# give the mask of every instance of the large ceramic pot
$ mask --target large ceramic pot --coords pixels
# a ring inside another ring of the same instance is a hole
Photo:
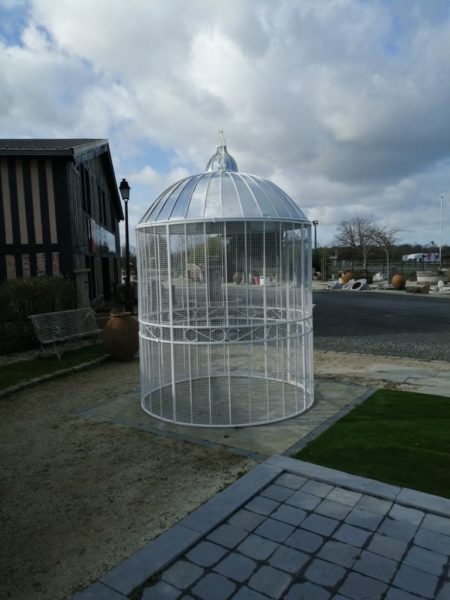
[[[393,287],[393,288],[398,290],[402,290],[405,288],[406,282],[406,278],[402,275],[398,273],[397,273],[392,276],[391,282]]]
[[[353,274],[351,271],[348,271],[344,272],[341,278],[342,284],[346,284],[347,283],[352,279],[353,279]]]
[[[132,360],[139,348],[138,323],[136,319],[128,312],[121,312],[119,313],[111,313],[110,318],[105,327],[103,334],[103,342],[110,353],[112,357],[120,361],[128,361]]]

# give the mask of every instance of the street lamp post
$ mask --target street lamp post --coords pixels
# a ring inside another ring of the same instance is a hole
[[[442,267],[442,231],[443,211],[443,203],[444,197],[442,194],[441,198],[440,209],[440,236],[439,257],[439,263],[441,269]]]
[[[125,281],[126,289],[125,310],[133,313],[133,303],[131,294],[130,273],[130,265],[129,242],[128,208],[128,202],[130,195],[130,187],[126,179],[122,179],[119,188],[121,195],[125,205],[125,261],[126,277]]]
[[[317,259],[317,230],[318,220],[313,220],[312,223],[314,227],[314,261],[313,261],[315,270],[317,267],[317,263],[316,265]]]

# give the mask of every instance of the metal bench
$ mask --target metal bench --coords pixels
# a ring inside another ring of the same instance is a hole
[[[98,326],[94,311],[90,308],[81,308],[77,309],[32,315],[28,316],[32,323],[35,334],[41,345],[39,355],[50,348],[55,352],[59,360],[63,352],[65,342],[73,339],[93,336],[95,341],[102,330]]]

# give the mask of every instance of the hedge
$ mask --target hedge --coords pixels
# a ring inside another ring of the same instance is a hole
[[[76,307],[76,293],[74,282],[69,279],[61,277],[34,277],[32,278],[21,278],[5,281],[0,284],[0,353],[19,351],[35,347],[36,343],[28,317],[29,315],[62,310],[68,310]]]

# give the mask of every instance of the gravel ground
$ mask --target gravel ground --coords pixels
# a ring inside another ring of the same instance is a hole
[[[0,598],[19,600],[66,600],[175,523],[195,508],[254,466],[253,461],[223,450],[207,449],[180,441],[161,437],[133,429],[92,421],[71,415],[77,408],[103,402],[138,385],[138,361],[131,363],[107,363],[87,371],[49,382],[3,399],[0,405],[0,444],[2,459],[0,466],[1,506],[0,511],[1,542],[0,547]]]

